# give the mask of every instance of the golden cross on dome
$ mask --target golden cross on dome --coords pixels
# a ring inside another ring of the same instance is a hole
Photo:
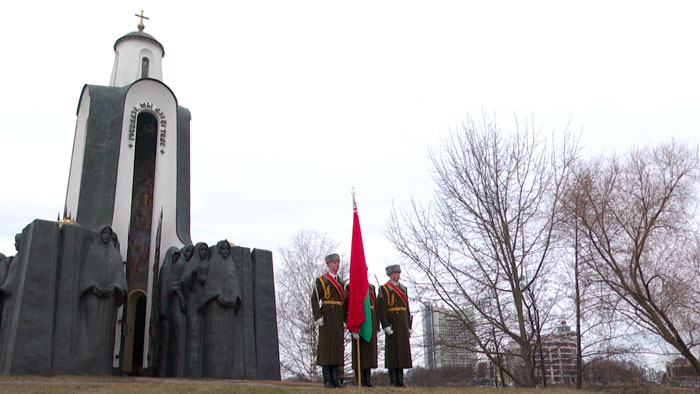
[[[145,11],[141,10],[141,14],[135,14],[135,16],[140,17],[140,21],[138,25],[137,26],[139,30],[139,31],[143,31],[145,27],[144,23],[143,22],[144,19],[149,20],[149,18],[144,16],[143,13]]]

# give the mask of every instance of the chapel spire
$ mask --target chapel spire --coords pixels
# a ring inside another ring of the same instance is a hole
[[[134,31],[123,36],[114,43],[115,59],[112,74],[110,80],[110,86],[115,86],[119,87],[128,85],[140,79],[147,78],[156,79],[162,81],[162,58],[164,55],[164,49],[162,44],[151,35],[144,32],[145,26],[143,22],[144,19],[149,20],[149,17],[144,16],[144,12],[142,9],[140,14],[133,14],[139,18],[138,31]]]
[[[144,19],[149,20],[149,18],[144,16],[143,14],[144,12],[145,11],[141,10],[141,14],[136,14],[134,15],[140,18],[140,21],[138,25],[137,26],[139,32],[143,32],[145,26],[143,22]]]

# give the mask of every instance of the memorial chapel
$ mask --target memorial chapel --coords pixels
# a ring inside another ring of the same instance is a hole
[[[147,324],[150,320],[155,265],[161,260],[168,247],[192,244],[190,237],[189,167],[190,113],[186,108],[179,106],[175,95],[162,80],[162,60],[165,54],[163,44],[146,32],[142,21],[138,30],[122,36],[114,44],[115,57],[109,86],[85,85],[79,98],[75,136],[65,206],[67,217],[82,225],[92,228],[108,222],[120,239],[120,251],[126,262],[128,290],[126,323],[129,331],[124,339],[125,370],[132,373],[133,354],[147,355],[148,340]],[[115,345],[121,347],[120,337]]]
[[[199,372],[173,372],[180,368],[169,364],[189,363],[193,356],[184,353],[184,345],[173,344],[173,324],[162,305],[168,301],[158,297],[159,288],[179,286],[159,283],[159,276],[180,258],[180,250],[194,246],[190,234],[190,111],[179,105],[175,94],[163,81],[164,46],[144,29],[142,12],[138,29],[117,39],[114,45],[115,56],[109,86],[85,85],[80,94],[63,219],[56,222],[36,220],[27,226],[21,234],[17,253],[0,274],[0,372],[14,374],[91,373],[89,355],[61,355],[86,346],[75,333],[81,322],[77,317],[86,310],[83,290],[75,290],[85,279],[96,249],[102,229],[109,226],[116,254],[104,253],[124,265],[114,272],[127,278],[113,333],[112,373],[146,375],[156,374],[158,358],[163,362],[158,376],[203,376],[250,379],[280,379],[272,257],[269,251],[227,244],[230,256],[218,257],[221,240],[207,240],[208,256],[202,259],[215,271],[215,262],[235,278],[235,286],[224,285],[235,289],[236,309],[230,313],[230,333],[207,334],[206,327],[194,342],[201,342],[206,356],[206,343],[231,340],[231,354],[213,355],[216,366],[229,365],[228,371],[207,373],[207,360],[200,361]],[[181,354],[171,355],[163,347],[180,347]],[[56,293],[51,302],[44,302],[47,289]],[[215,282],[211,275],[201,281]],[[202,306],[193,313],[206,313]],[[188,352],[191,338],[187,338]]]

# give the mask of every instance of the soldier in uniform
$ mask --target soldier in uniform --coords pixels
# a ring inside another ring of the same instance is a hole
[[[360,338],[358,334],[352,332],[352,367],[355,372],[356,378],[361,372],[361,385],[367,387],[373,387],[371,380],[371,368],[378,368],[377,355],[377,333],[379,330],[379,322],[376,311],[376,294],[375,287],[371,284],[369,284],[370,305],[372,325],[372,336],[370,341],[368,342]],[[360,344],[360,356],[361,354],[360,365],[361,371],[358,371],[357,362],[357,342],[359,338]],[[347,294],[345,306],[346,320],[348,311],[348,301],[350,292],[351,284],[346,287],[346,294]]]
[[[386,272],[390,279],[387,283],[380,287],[377,298],[377,308],[380,321],[385,332],[385,366],[388,370],[391,386],[404,386],[403,379],[403,368],[412,368],[410,344],[409,340],[412,326],[412,317],[410,313],[407,291],[406,287],[399,283],[401,270],[399,265],[391,265],[386,267]]]
[[[344,311],[345,297],[344,284],[337,274],[339,269],[340,259],[338,254],[331,254],[325,257],[328,272],[316,278],[311,296],[311,301],[313,316],[319,328],[318,346],[316,363],[322,367],[325,388],[342,388],[339,377],[339,369],[344,360],[344,343],[343,339],[344,329]]]

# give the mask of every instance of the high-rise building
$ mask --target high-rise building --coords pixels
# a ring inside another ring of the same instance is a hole
[[[424,345],[426,357],[426,368],[437,368],[449,366],[454,367],[466,367],[474,364],[474,354],[468,350],[469,344],[473,342],[472,337],[466,326],[466,322],[447,309],[438,307],[425,302],[423,314]]]
[[[533,342],[531,346],[531,354],[535,361],[535,376],[537,384],[543,384],[542,374],[543,364],[547,385],[565,385],[576,384],[576,353],[577,349],[576,338],[576,333],[572,331],[564,320],[552,333],[542,337],[542,355],[543,363],[541,361],[539,349]],[[505,368],[516,374],[525,374],[524,365],[519,344],[513,341],[505,345],[502,349]],[[512,379],[505,375],[506,384],[513,384]]]
[[[567,321],[561,321],[560,325],[556,327],[555,331],[542,339],[542,350],[544,361],[544,367],[547,384],[574,384],[576,381],[576,353],[577,349],[576,340],[576,335],[565,322]],[[536,365],[535,372],[537,379],[541,382],[542,369],[539,354],[536,349],[535,360]]]

